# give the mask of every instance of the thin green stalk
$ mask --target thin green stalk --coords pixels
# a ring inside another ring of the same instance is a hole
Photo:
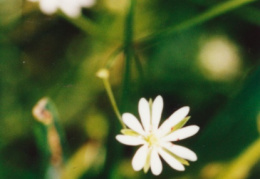
[[[140,59],[137,53],[134,52],[134,57],[135,65],[137,69],[139,77],[137,80],[138,81],[137,85],[138,89],[142,89],[144,80],[144,73]]]
[[[133,16],[134,4],[135,0],[129,0],[130,5],[127,16],[126,20],[125,29],[125,37],[123,47],[121,50],[120,48],[114,52],[115,56],[122,50],[123,50],[126,59],[125,66],[125,71],[123,85],[123,89],[122,100],[124,103],[123,102],[120,109],[124,108],[124,107],[127,102],[125,99],[128,94],[129,87],[130,71],[131,50],[133,35],[132,29],[133,25]],[[99,178],[118,178],[118,167],[120,156],[122,156],[122,146],[120,145],[115,145],[115,140],[111,140],[114,138],[115,132],[116,130],[117,132],[118,126],[116,125],[112,125],[112,131],[111,129],[109,134],[110,138],[108,138],[108,149],[107,153],[109,154],[104,165],[104,171],[100,174]],[[108,72],[104,74],[97,73],[99,77],[102,77],[104,84],[112,105],[118,117],[120,116],[120,122],[124,129],[126,129],[126,127],[122,121],[121,116],[118,109],[116,104],[114,98],[110,85],[108,81]],[[114,59],[113,59],[109,61],[108,65],[112,65],[114,63]],[[111,160],[113,160],[113,162],[111,165]]]
[[[115,145],[117,144],[115,140],[114,141],[114,136],[115,136],[118,130],[119,127],[112,119],[111,124],[111,130],[109,130],[109,134],[107,144],[107,153],[109,154],[104,164],[104,169],[100,174],[98,177],[99,178],[119,178],[112,175],[114,174],[119,160],[119,156],[121,156],[121,146],[119,145]],[[106,69],[102,69],[97,72],[97,76],[102,79],[106,90],[110,101],[115,112],[123,128],[126,129],[126,127],[122,120],[121,115],[117,106],[112,90],[110,84],[108,80],[109,75],[109,71]],[[111,160],[113,160],[113,162],[111,165]]]
[[[133,38],[133,28],[134,12],[135,0],[130,0],[129,3],[130,3],[128,12],[126,18],[125,28],[125,32],[124,36],[125,34],[124,44],[126,49],[131,46],[131,45]]]
[[[254,7],[246,6],[248,7],[244,7],[236,10],[231,14],[233,14],[246,21],[256,25],[260,26],[260,10],[259,12],[258,8]],[[209,6],[209,4],[205,4],[204,2],[200,1],[189,0],[190,2],[195,3],[200,6]]]
[[[103,78],[103,82],[108,95],[110,101],[113,109],[123,128],[126,128],[125,124],[124,124],[120,113],[115,100],[113,93],[111,89],[110,82],[109,84],[108,78]]]
[[[141,80],[143,80],[144,76],[144,72],[143,71],[141,62],[139,56],[135,53],[134,52],[134,57],[137,69],[139,73]]]
[[[163,37],[167,37],[168,36],[181,31],[200,24],[210,20],[214,18],[230,11],[247,4],[253,2],[257,1],[255,0],[230,0],[232,1],[225,2],[218,5],[195,17],[185,21],[177,25],[175,25],[164,30],[146,36],[136,41],[137,44],[149,44],[155,40]]]
[[[133,24],[134,12],[135,0],[130,0],[129,3],[129,9],[126,17],[125,30],[124,48],[125,60],[125,70],[123,82],[123,89],[122,100],[123,102],[121,106],[122,106],[123,109],[124,107],[128,100],[127,101],[127,96],[129,96],[130,89],[129,85],[130,87],[131,68],[132,50],[133,32]]]

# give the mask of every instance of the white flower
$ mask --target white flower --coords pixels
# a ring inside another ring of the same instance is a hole
[[[27,1],[35,2],[39,2],[39,5],[42,12],[48,15],[50,15],[54,13],[59,9],[68,16],[73,18],[78,17],[81,13],[81,8],[84,7],[91,7],[95,4],[96,0],[29,0]]]
[[[142,126],[135,116],[129,113],[124,113],[122,116],[123,121],[129,129],[124,129],[121,131],[124,135],[117,135],[116,138],[119,142],[126,145],[135,146],[142,145],[136,152],[132,160],[132,165],[134,170],[137,171],[141,170],[143,168],[146,173],[150,167],[153,174],[158,176],[162,171],[162,163],[159,156],[165,160],[172,168],[181,171],[185,171],[184,165],[189,165],[188,160],[192,161],[196,161],[197,157],[195,153],[189,149],[185,147],[171,143],[172,142],[178,141],[192,136],[198,132],[199,126],[193,125],[181,128],[184,124],[188,121],[189,117],[186,117],[189,111],[189,107],[183,107],[178,110],[171,115],[168,119],[164,121],[159,128],[163,106],[163,100],[161,96],[157,96],[153,103],[146,101],[143,97],[139,102],[138,109],[141,120]]]

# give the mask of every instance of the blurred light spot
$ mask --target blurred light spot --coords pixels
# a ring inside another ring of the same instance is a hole
[[[131,164],[131,160],[125,159],[123,160],[119,163],[118,170],[120,174],[121,178],[126,178],[126,179],[130,178],[128,179],[133,178],[140,178],[139,175],[139,173],[134,171],[132,168]]]
[[[90,141],[85,144],[82,145],[69,159],[65,165],[62,171],[62,176],[59,178],[66,179],[73,179],[82,178],[81,176],[86,172],[91,170],[91,173],[93,173],[93,169],[100,170],[104,164],[106,152],[101,143],[93,141]]]
[[[241,66],[241,60],[239,56],[237,47],[230,41],[224,37],[222,36],[218,36],[211,38],[204,41],[201,46],[200,49],[198,57],[199,61],[199,64],[202,69],[202,71],[205,75],[208,78],[212,80],[221,81],[228,81],[234,79],[239,73]]]
[[[22,5],[23,1],[21,0],[8,0],[4,1],[0,1],[0,25],[7,25],[13,22],[21,17],[23,4]]]
[[[220,163],[210,163],[208,164],[202,169],[200,174],[200,178],[205,179],[216,178],[221,171],[223,171],[224,167],[225,167],[224,164]]]
[[[107,79],[109,76],[109,71],[107,69],[103,68],[99,70],[96,74],[96,76],[102,79]]]
[[[76,18],[76,17],[80,16],[82,7],[92,7],[95,3],[96,0],[29,0],[27,1],[35,2],[39,2],[39,6],[41,11],[46,14],[48,15],[52,15],[53,14],[59,9],[68,16],[72,18]]]
[[[94,113],[94,112],[87,116],[86,123],[86,132],[88,136],[92,139],[98,140],[102,140],[107,136],[108,132],[108,123],[106,119],[103,115],[99,113]]]

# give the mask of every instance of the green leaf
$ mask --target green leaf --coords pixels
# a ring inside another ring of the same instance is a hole
[[[193,150],[198,151],[198,155],[204,156],[200,158],[200,162],[205,163],[216,160],[227,160],[233,158],[237,156],[250,145],[254,141],[259,138],[259,133],[257,129],[256,119],[259,113],[260,109],[260,67],[256,71],[249,76],[247,81],[245,81],[244,87],[240,91],[233,99],[230,103],[223,107],[223,110],[217,115],[212,120],[201,132],[198,139],[194,144]]]
[[[232,161],[230,163],[222,172],[220,172],[217,178],[218,179],[227,178],[225,179],[242,178],[247,178],[249,171],[259,162],[260,156],[260,152],[259,154],[260,148],[260,138],[255,141],[248,147],[237,157]]]

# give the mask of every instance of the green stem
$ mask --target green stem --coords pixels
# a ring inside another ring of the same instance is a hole
[[[132,45],[133,35],[133,28],[134,12],[135,0],[130,0],[129,3],[130,3],[128,12],[126,18],[125,31],[125,35],[124,44],[126,49]]]
[[[254,7],[246,6],[248,7],[245,7],[238,9],[233,12],[233,14],[246,21],[256,25],[260,26],[260,10],[259,12],[258,8]],[[209,4],[204,4],[206,3],[199,1],[197,1],[189,0],[193,3],[195,3],[200,6],[209,6]]]
[[[144,72],[142,66],[141,61],[137,53],[135,51],[134,53],[134,59],[135,65],[137,69],[138,75],[140,76],[138,76],[139,78],[137,80],[138,84],[137,82],[137,87],[140,91],[143,87],[143,84],[145,76],[144,77]]]
[[[142,67],[141,61],[139,57],[136,53],[134,53],[134,57],[136,65],[136,67],[140,76],[140,78],[142,81],[144,77],[144,73]]]
[[[232,1],[225,2],[218,5],[195,17],[181,23],[177,25],[175,25],[159,32],[152,34],[146,36],[136,41],[138,42],[135,43],[140,44],[148,44],[159,38],[166,37],[173,34],[189,28],[200,24],[210,20],[216,17],[235,9],[249,3],[256,1],[257,0],[230,0]]]
[[[128,98],[127,100],[127,96],[129,96],[130,88],[130,78],[131,68],[130,70],[132,55],[132,50],[133,32],[133,24],[134,12],[135,0],[130,0],[129,3],[130,3],[128,12],[126,17],[125,32],[124,46],[125,62],[125,70],[123,84],[123,90],[122,99],[123,103],[122,108],[124,109],[125,104],[127,104]]]
[[[126,128],[125,124],[124,124],[120,113],[115,100],[113,93],[111,89],[110,82],[109,84],[108,78],[103,78],[103,82],[108,95],[110,101],[114,111],[121,124],[123,128]]]

